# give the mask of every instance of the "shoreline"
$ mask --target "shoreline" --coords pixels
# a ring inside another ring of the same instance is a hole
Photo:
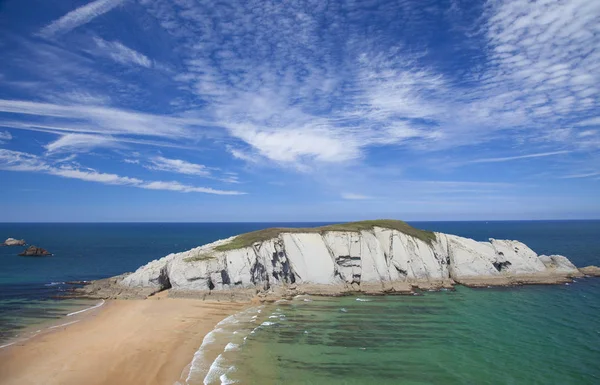
[[[52,316],[48,318],[42,317],[37,318],[36,321],[29,322],[19,329],[12,330],[15,334],[7,338],[0,339],[0,352],[9,346],[17,344],[22,344],[52,330],[71,323],[80,322],[87,312],[95,310],[101,307],[105,304],[106,300],[101,298],[80,297],[67,298],[65,302],[76,300],[85,301],[89,303],[70,303],[66,306],[60,307],[65,303],[61,300],[55,305],[65,312],[57,317]]]
[[[112,384],[117,383],[140,384],[173,384],[180,381],[182,374],[192,361],[204,338],[222,320],[251,306],[250,302],[203,301],[198,299],[169,298],[165,291],[146,299],[124,300],[109,300],[74,314],[74,318],[63,316],[59,324],[47,328],[26,340],[8,341],[0,352],[0,384]]]

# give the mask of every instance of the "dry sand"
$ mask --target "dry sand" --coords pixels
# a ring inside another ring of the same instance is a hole
[[[53,385],[84,384],[88,385],[103,384],[174,384],[180,377],[183,370],[191,361],[206,334],[221,320],[248,305],[226,302],[208,302],[192,299],[165,298],[164,294],[144,300],[109,300],[103,307],[86,314],[80,322],[57,328],[26,341],[0,350],[0,384],[36,384]]]

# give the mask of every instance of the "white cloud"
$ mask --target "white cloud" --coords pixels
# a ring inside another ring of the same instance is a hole
[[[193,163],[178,159],[171,159],[160,156],[149,159],[149,164],[143,166],[152,170],[163,171],[176,173],[189,175],[206,176],[210,176],[210,172],[209,168],[203,165]]]
[[[226,195],[241,195],[245,193],[234,191],[228,191],[218,190],[210,188],[191,186],[183,184],[173,181],[170,182],[158,181],[141,184],[143,185],[138,186],[145,189],[174,191],[183,192],[195,192],[211,194]]]
[[[7,131],[0,131],[0,143],[3,143],[4,141],[8,141],[12,139],[12,135]]]
[[[541,153],[530,154],[515,156],[505,157],[491,158],[487,158],[477,159],[466,162],[467,163],[488,163],[503,162],[524,159],[534,158],[545,157],[564,154],[570,153],[573,151],[561,150],[562,151],[557,151]]]
[[[352,193],[342,193],[341,195],[343,199],[350,200],[365,200],[372,199],[372,197],[364,195]]]
[[[46,26],[40,31],[40,35],[46,38],[50,38],[58,34],[67,33],[73,29],[85,24],[97,17],[106,13],[125,2],[125,0],[96,0],[78,8],[70,12]]]
[[[0,168],[7,170],[17,171],[38,172],[48,172],[51,168],[44,162],[35,155],[21,152],[8,150],[4,149],[0,149]]]
[[[47,169],[46,173],[67,178],[113,185],[123,185],[138,186],[142,184],[142,180],[135,178],[120,176],[115,174],[98,172],[94,170],[79,169],[68,166],[61,166],[59,167],[51,167]]]
[[[226,183],[235,183],[233,184],[241,183],[237,174],[231,173],[225,173],[225,175],[219,178],[216,178],[219,180]]]
[[[66,105],[15,100],[6,100],[0,99],[0,111],[17,114],[52,118],[66,121],[63,130],[75,132],[81,132],[105,134],[124,134],[173,138],[193,138],[194,134],[190,127],[205,124],[204,120],[173,117],[149,114],[108,107],[81,105]],[[26,122],[20,122],[21,126],[16,128],[26,128]],[[82,120],[87,124],[81,124]],[[35,126],[35,122],[30,124]]]
[[[150,68],[153,66],[153,62],[146,56],[128,47],[117,41],[109,42],[95,36],[94,40],[99,50],[98,53],[105,56],[109,57],[113,60],[121,64],[128,65],[132,65],[130,64],[141,66],[146,68]]]
[[[83,134],[67,134],[54,141],[44,146],[48,152],[64,152],[68,151],[71,152],[75,151],[76,152],[87,151],[93,148],[100,147],[118,147],[119,143],[113,138],[106,136]]]
[[[302,164],[304,160],[314,160],[320,162],[340,162],[354,159],[360,156],[357,144],[342,140],[334,131],[320,127],[289,127],[285,129],[261,129],[252,125],[237,125],[230,125],[232,134],[243,140],[258,151],[260,155],[277,162]]]
[[[63,158],[55,159],[54,162],[56,164],[70,162],[74,161],[77,157],[77,154],[72,154]]]
[[[581,121],[576,124],[578,126],[600,126],[600,117],[594,117],[592,118],[586,119]]]
[[[110,104],[111,99],[107,95],[103,95],[96,93],[92,93],[82,90],[74,90],[76,91],[63,92],[57,93],[52,99],[59,100],[65,104],[70,105],[98,105],[96,106],[106,105]]]
[[[232,147],[233,146],[226,146],[227,150],[233,157],[233,158],[241,160],[250,163],[259,163],[260,161],[259,157],[256,156],[240,149]]]
[[[140,164],[144,167],[151,170],[170,172],[178,174],[198,176],[216,180],[227,183],[240,183],[237,173],[231,172],[223,172],[218,175],[214,173],[219,171],[219,169],[186,161],[181,159],[171,159],[160,156],[150,158],[145,164],[136,159],[135,163]],[[125,162],[130,163],[134,163],[134,162],[125,158]]]
[[[524,1],[488,1],[487,8],[486,37],[488,41],[489,64],[480,87],[482,91],[481,98],[485,94],[492,96],[484,105],[494,113],[494,118],[507,117],[514,113],[525,123],[534,124],[542,131],[544,122],[554,122],[562,118],[567,118],[575,113],[581,116],[593,111],[597,101],[588,104],[587,99],[598,96],[598,75],[600,71],[600,53],[594,48],[598,43],[598,35],[593,33],[600,13],[600,4],[583,0],[572,0],[560,1],[548,0],[543,3]]]
[[[69,165],[63,164],[55,166],[42,158],[32,154],[15,151],[0,149],[0,169],[10,171],[37,172],[67,178],[112,185],[121,185],[147,189],[186,192],[194,192],[221,195],[241,195],[245,193],[239,191],[225,190],[221,190],[210,188],[186,185],[173,181],[145,181],[140,179],[109,173],[104,173],[91,169],[85,169],[75,165]]]
[[[566,179],[583,178],[587,178],[591,177],[600,176],[600,172],[599,172],[595,171],[597,172],[592,172],[575,174],[567,175],[560,178]]]

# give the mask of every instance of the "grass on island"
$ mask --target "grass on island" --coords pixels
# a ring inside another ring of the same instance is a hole
[[[184,262],[189,262],[206,261],[212,259],[216,258],[215,257],[213,253],[201,253],[194,256],[188,257],[183,259]]]
[[[381,219],[383,220],[370,220],[331,225],[311,228],[270,228],[247,233],[236,236],[233,240],[228,243],[215,247],[214,251],[225,251],[238,249],[251,246],[255,243],[265,241],[277,237],[282,233],[321,233],[333,231],[346,231],[355,232],[365,230],[370,230],[374,227],[393,229],[403,233],[407,235],[415,237],[429,244],[436,239],[433,232],[416,229],[404,222],[399,220]]]

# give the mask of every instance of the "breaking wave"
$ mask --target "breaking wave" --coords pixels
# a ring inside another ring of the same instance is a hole
[[[231,384],[235,383],[227,375],[235,370],[235,366],[231,363],[233,358],[241,348],[249,334],[263,323],[259,319],[263,306],[248,309],[230,316],[218,323],[214,329],[206,335],[200,347],[196,352],[191,363],[184,371],[181,378],[185,378],[184,384],[205,384],[209,385],[216,384]]]

